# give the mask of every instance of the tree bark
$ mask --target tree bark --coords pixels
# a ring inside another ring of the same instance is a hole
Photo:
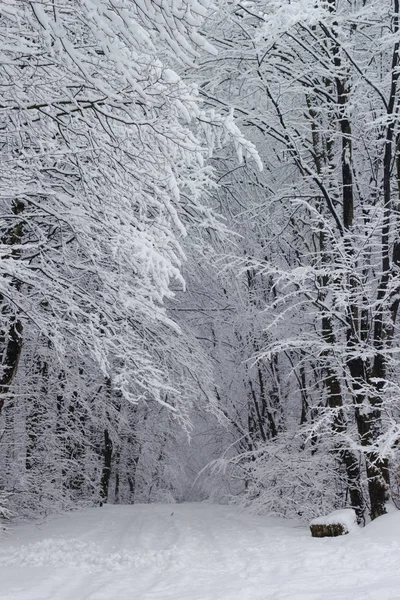
[[[107,429],[104,429],[104,436],[103,459],[104,459],[103,466],[101,481],[101,494],[102,502],[106,503],[108,499],[110,478],[111,476],[112,461],[113,451],[113,445]]]
[[[0,294],[0,300],[1,310],[4,315],[9,318],[9,324],[0,337],[0,413],[1,413],[11,385],[17,372],[20,357],[22,349],[22,340],[23,326],[17,314],[10,314],[10,307],[5,307],[4,303],[4,299]],[[12,246],[18,245],[21,241],[23,233],[23,223],[21,219],[4,235],[1,241],[5,244]],[[25,207],[23,202],[15,199],[12,209],[13,214],[17,216],[23,212]],[[20,257],[20,251],[12,247],[11,254],[12,258],[17,259]],[[16,280],[13,284],[17,290],[21,286]]]

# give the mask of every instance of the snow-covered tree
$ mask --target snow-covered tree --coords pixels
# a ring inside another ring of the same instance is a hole
[[[294,513],[309,509],[315,491],[332,505],[348,502],[362,515],[367,504],[372,519],[382,513],[389,494],[389,458],[396,460],[399,415],[395,391],[398,387],[397,325],[399,278],[398,259],[398,45],[399,7],[397,1],[377,2],[258,1],[221,4],[208,26],[208,37],[219,49],[218,57],[204,58],[198,77],[204,81],[201,91],[208,104],[236,114],[244,131],[258,147],[266,169],[260,177],[249,166],[236,167],[223,152],[219,157],[220,178],[237,230],[243,237],[233,263],[235,276],[241,276],[226,302],[236,304],[239,290],[246,285],[252,290],[241,316],[256,313],[257,330],[244,337],[244,344],[255,343],[253,369],[258,363],[267,374],[269,403],[277,373],[282,394],[276,416],[280,419],[281,432],[275,437],[266,411],[260,423],[271,438],[264,441],[259,426],[253,436],[256,448],[244,451],[241,466],[248,497],[271,510],[275,501],[289,494],[282,474],[297,478]],[[233,403],[243,407],[242,422],[257,423],[259,414],[239,396]],[[264,400],[262,387],[254,387],[259,408]],[[331,487],[326,485],[327,457],[332,468]],[[221,330],[219,345],[227,338],[226,330]]]
[[[185,287],[180,269],[185,257],[185,238],[194,239],[202,229],[212,231],[220,227],[212,212],[203,204],[204,194],[210,187],[210,170],[204,161],[223,134],[231,135],[255,157],[254,146],[245,142],[230,118],[201,112],[196,86],[184,83],[171,65],[192,65],[199,51],[215,52],[197,30],[207,12],[207,1],[135,2],[131,0],[7,0],[0,5],[1,84],[0,125],[2,173],[0,239],[0,411],[2,415],[1,441],[10,451],[2,454],[1,490],[18,445],[18,460],[25,460],[28,480],[35,473],[47,474],[51,486],[59,476],[66,484],[74,461],[76,469],[88,468],[81,475],[89,480],[99,468],[103,496],[107,495],[109,483],[108,454],[112,444],[118,448],[118,415],[125,414],[122,403],[158,405],[169,409],[181,422],[188,423],[188,404],[195,380],[203,378],[204,396],[209,377],[203,358],[165,309],[165,300],[173,297],[172,287]],[[49,476],[47,443],[55,444],[62,439],[56,474]],[[98,427],[99,431],[85,444],[82,438]],[[134,429],[135,410],[131,411],[127,427]],[[71,489],[87,484],[82,481],[69,484]]]

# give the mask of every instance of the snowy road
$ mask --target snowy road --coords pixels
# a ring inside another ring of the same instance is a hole
[[[307,529],[276,519],[238,514],[234,508],[201,504],[165,505],[107,506],[53,518],[42,524],[17,526],[6,537],[0,538],[0,600],[400,600],[400,514],[387,515],[363,530],[341,538],[317,540],[311,538]]]

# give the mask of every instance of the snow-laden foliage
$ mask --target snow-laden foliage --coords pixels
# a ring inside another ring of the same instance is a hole
[[[0,250],[0,414],[1,471],[0,489],[6,488],[19,507],[48,511],[54,503],[70,505],[79,499],[92,500],[108,494],[111,454],[124,472],[124,482],[114,473],[115,493],[131,499],[137,493],[132,464],[140,463],[145,439],[152,463],[160,456],[159,441],[151,440],[152,406],[165,407],[188,427],[191,400],[200,404],[207,399],[211,373],[201,349],[167,314],[164,302],[185,286],[180,270],[185,257],[185,239],[200,240],[202,229],[210,232],[223,229],[205,203],[205,193],[213,187],[205,158],[229,136],[236,136],[237,147],[257,158],[253,145],[245,141],[229,115],[201,111],[196,86],[185,83],[170,65],[191,65],[200,51],[215,52],[197,31],[207,11],[207,1],[142,2],[105,0],[5,1],[0,5],[0,125],[2,176],[0,185],[1,213]],[[168,417],[161,417],[153,434],[163,440],[173,428]],[[144,479],[152,479],[150,465]]]
[[[152,39],[154,33],[144,26],[153,15],[160,36],[174,47],[188,31],[201,44],[202,38],[196,36],[194,26],[198,24],[189,6],[182,5],[181,12],[150,6],[155,15],[143,13],[144,8],[130,2],[64,2],[59,3],[41,2],[1,3],[1,16],[3,48],[1,122],[3,176],[1,185],[2,225],[1,293],[3,300],[2,316],[6,331],[11,319],[32,323],[61,354],[72,346],[75,352],[92,354],[105,375],[113,371],[113,385],[134,402],[146,392],[162,402],[163,389],[168,387],[161,364],[156,366],[153,356],[167,330],[172,337],[177,329],[162,309],[163,298],[171,296],[171,281],[183,282],[179,272],[184,253],[178,238],[186,233],[185,219],[212,226],[204,215],[199,197],[208,180],[201,143],[190,131],[186,122],[198,114],[194,94],[172,71],[163,67]],[[172,38],[174,22],[178,39]]]
[[[96,501],[135,502],[203,497],[234,500],[254,509],[305,518],[343,506],[354,507],[360,520],[382,514],[390,492],[397,500],[399,452],[399,340],[397,318],[400,298],[399,161],[399,0],[253,0],[213,5],[197,1],[70,0],[6,1],[0,4],[1,81],[0,128],[2,165],[0,255],[0,357],[0,488],[20,512]],[[185,424],[185,434],[178,433],[177,422]]]
[[[207,24],[207,35],[220,52],[216,58],[205,57],[196,76],[206,103],[223,111],[234,110],[240,126],[257,147],[264,164],[264,173],[255,173],[251,165],[237,166],[226,151],[215,157],[220,186],[217,201],[237,235],[234,247],[220,250],[225,256],[221,287],[213,292],[213,300],[224,307],[223,318],[211,308],[200,327],[218,371],[219,395],[229,422],[232,440],[230,455],[235,477],[241,464],[245,502],[272,510],[275,505],[289,514],[312,512],[311,501],[299,489],[298,496],[287,500],[287,480],[315,480],[313,504],[331,509],[343,504],[356,506],[359,518],[368,511],[373,518],[382,513],[390,490],[389,469],[394,473],[398,463],[398,334],[397,317],[399,297],[398,70],[399,7],[397,1],[370,2],[259,0],[244,3],[221,3]],[[298,440],[289,452],[282,449],[282,436]],[[327,455],[338,476],[325,478]]]

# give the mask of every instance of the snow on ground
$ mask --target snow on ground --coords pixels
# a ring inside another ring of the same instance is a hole
[[[41,523],[15,526],[7,535],[0,538],[0,600],[400,600],[400,512],[384,516],[364,529],[339,538],[314,539],[310,537],[308,528],[278,519],[243,514],[230,507],[202,504],[106,506],[51,518]]]

